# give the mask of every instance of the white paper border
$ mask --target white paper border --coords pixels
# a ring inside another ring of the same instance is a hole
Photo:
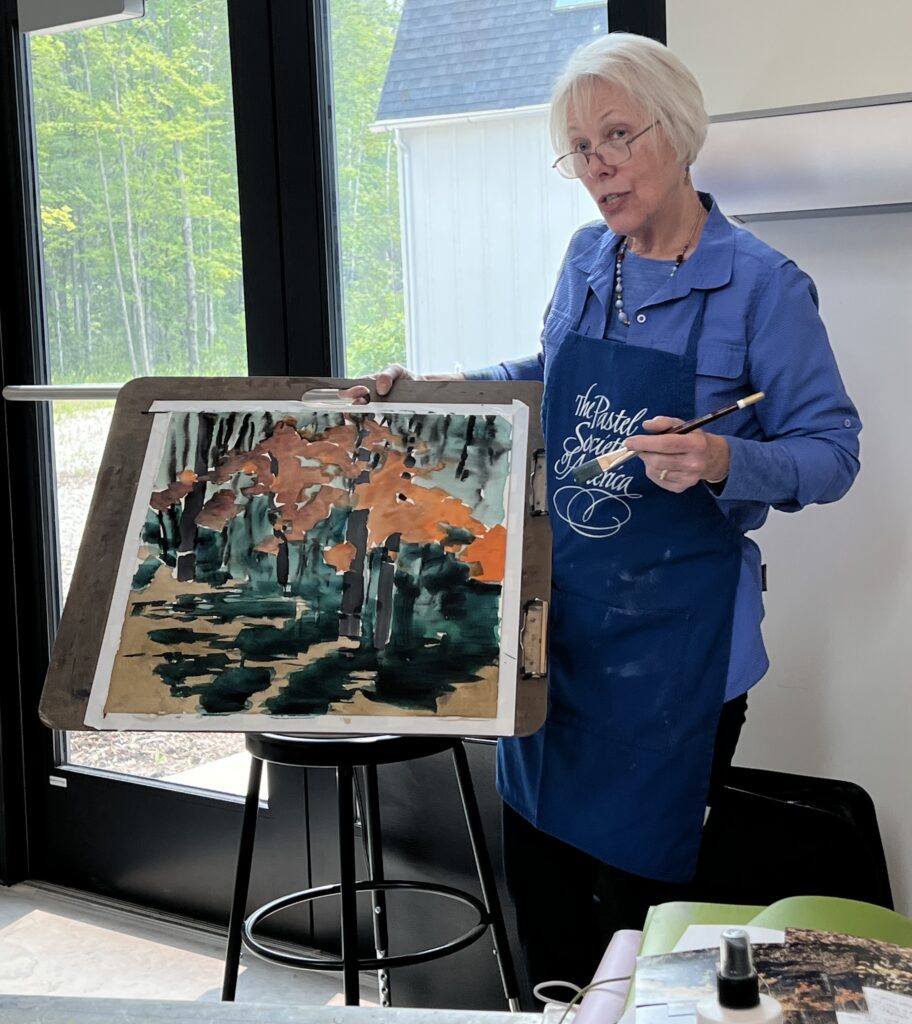
[[[170,413],[156,413],[153,417],[152,427],[134,499],[114,589],[84,720],[85,725],[97,728],[130,728],[113,724],[110,719],[120,716],[105,716],[104,707],[107,699],[114,662],[119,647],[132,581],[137,569],[139,538],[148,511],[149,499],[160,463],[171,417]],[[106,542],[114,542],[114,538],[106,538]]]

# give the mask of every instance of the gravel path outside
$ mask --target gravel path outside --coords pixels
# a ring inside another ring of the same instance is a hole
[[[172,733],[158,732],[68,732],[68,761],[75,764],[156,779],[169,776],[245,750],[244,735],[239,733]],[[106,408],[73,409],[71,402],[54,417],[58,519],[63,595],[67,594],[113,412],[113,402]]]

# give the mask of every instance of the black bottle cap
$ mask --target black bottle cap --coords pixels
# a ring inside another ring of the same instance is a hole
[[[748,1009],[759,1005],[759,980],[753,964],[751,946],[747,932],[742,929],[734,928],[722,931],[720,949],[720,968],[717,974],[718,986],[718,1001],[721,1006],[732,1009]]]

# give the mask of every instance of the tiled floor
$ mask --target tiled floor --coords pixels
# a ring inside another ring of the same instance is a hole
[[[27,885],[0,889],[0,992],[9,995],[97,996],[128,998],[219,1001],[225,942],[221,937],[176,924],[154,921],[124,910],[95,907],[71,897]],[[283,969],[246,954],[242,961],[237,993],[238,1003],[284,1003],[309,1006],[341,1003],[338,975]],[[363,998],[370,999],[373,994],[365,984]]]

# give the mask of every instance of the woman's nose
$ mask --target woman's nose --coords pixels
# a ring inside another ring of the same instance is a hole
[[[607,163],[598,152],[594,152],[588,156],[588,166],[587,175],[594,180],[613,176],[617,169],[616,165]]]

